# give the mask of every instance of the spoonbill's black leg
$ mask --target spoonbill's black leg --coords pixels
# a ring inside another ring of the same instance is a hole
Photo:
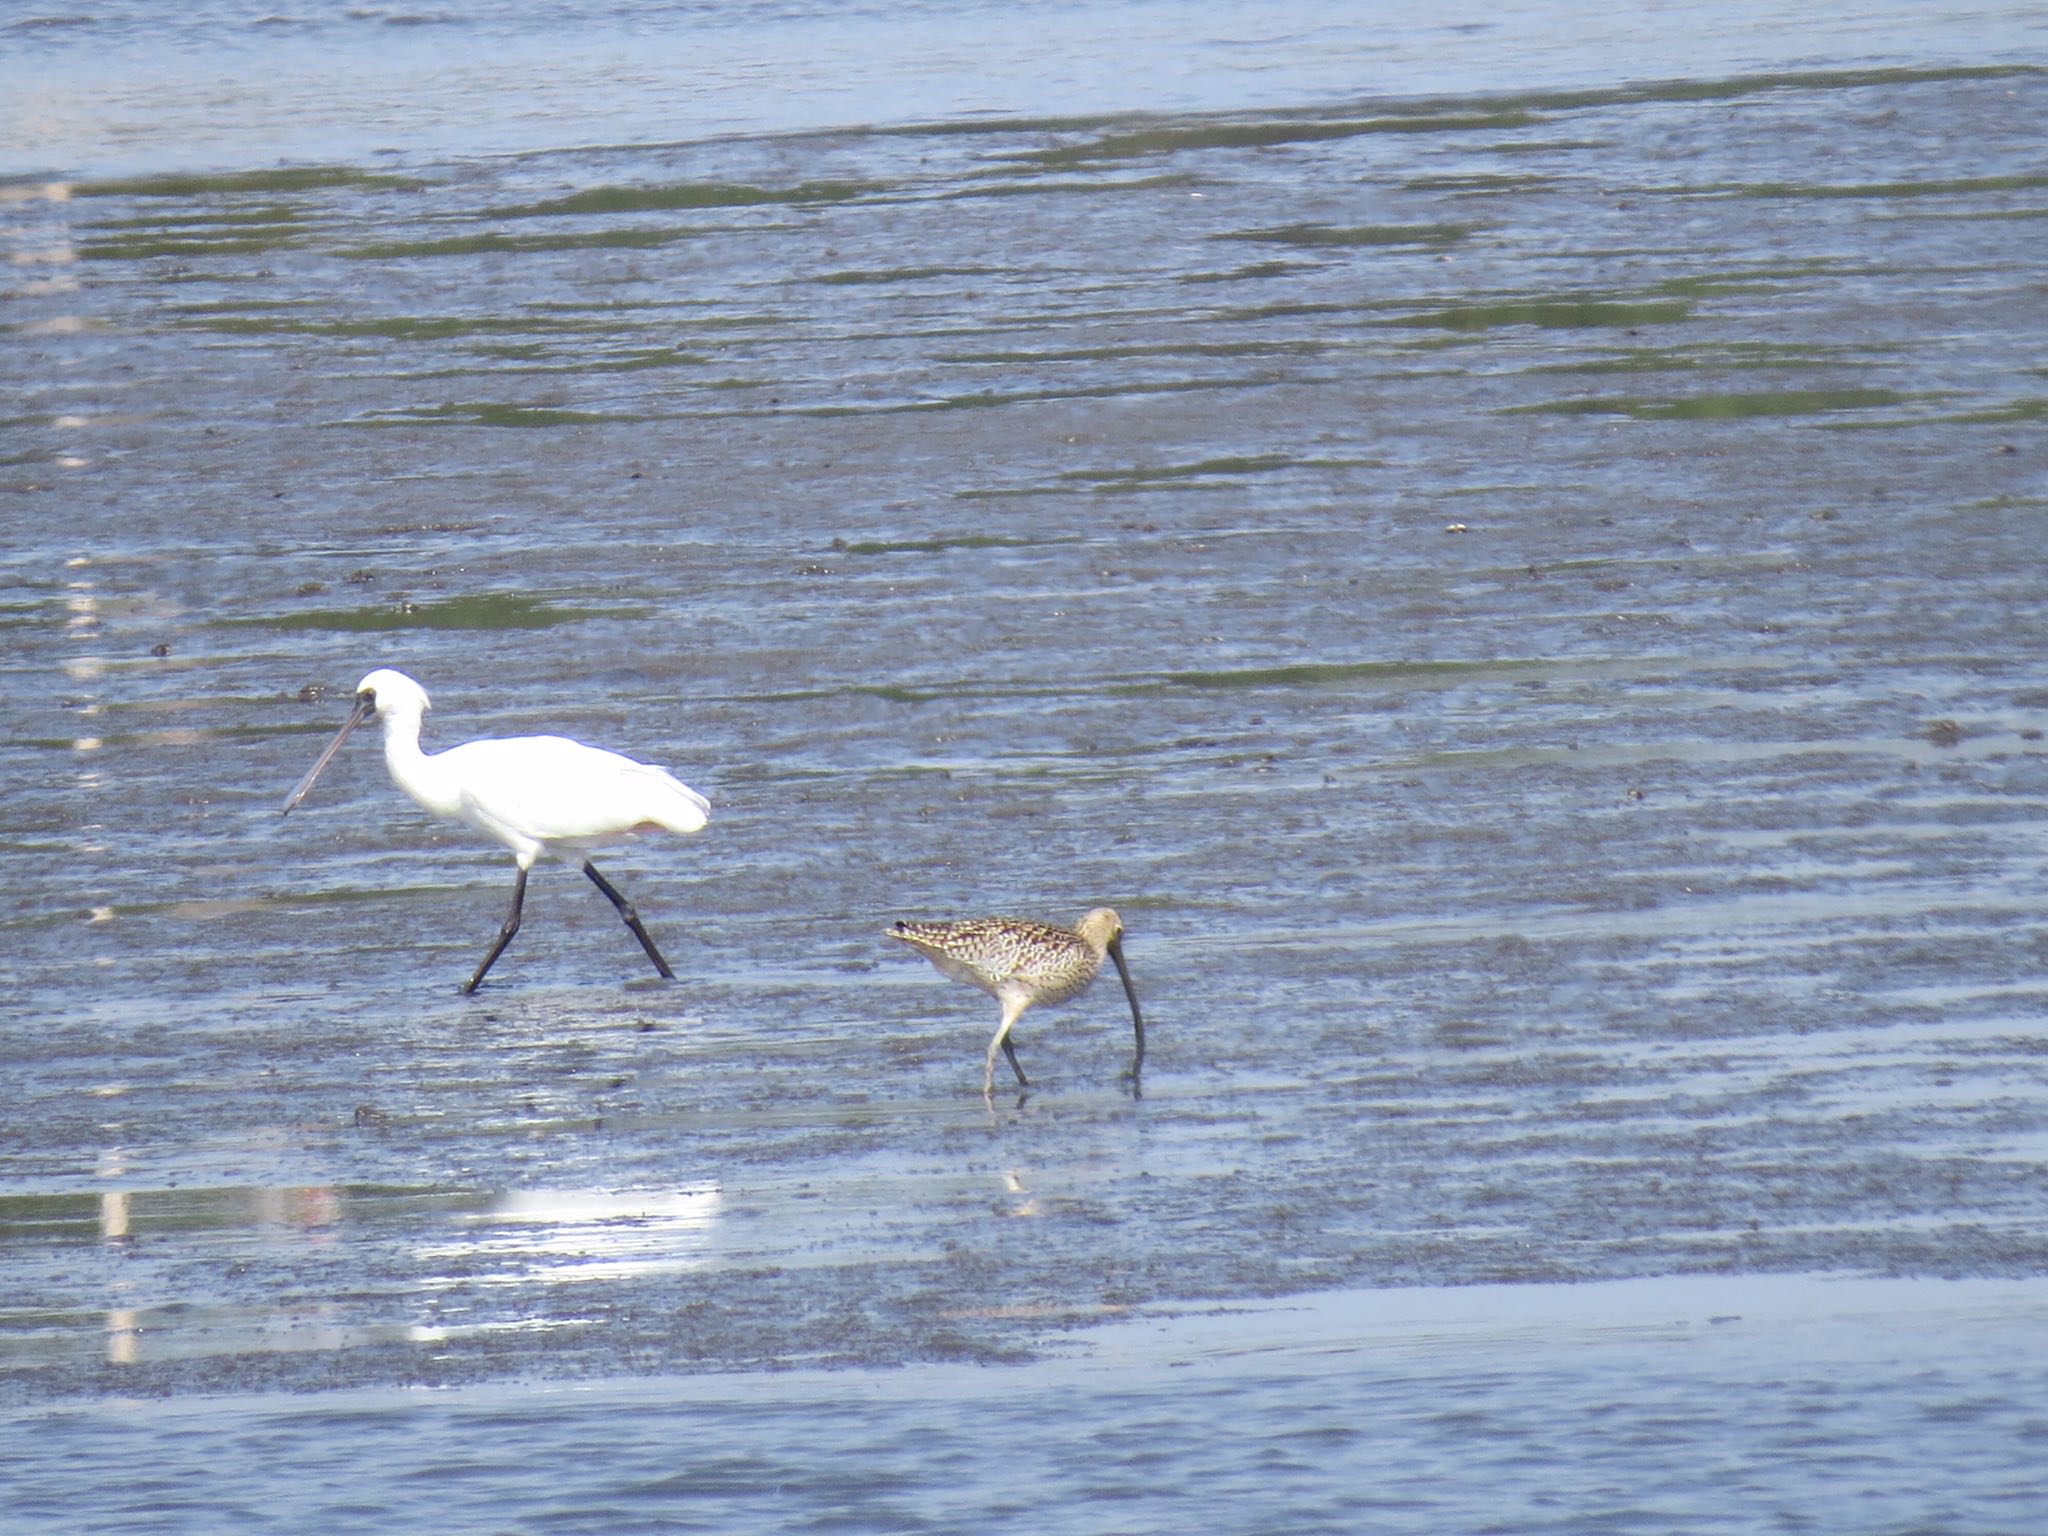
[[[644,928],[632,904],[599,873],[592,862],[587,861],[582,865],[583,871],[612,904],[639,942],[661,976],[668,979],[674,979],[674,973]]]
[[[522,867],[518,873],[510,911],[496,941],[471,979],[461,990],[466,994],[473,994],[489,970],[519,930],[528,875],[528,871]]]

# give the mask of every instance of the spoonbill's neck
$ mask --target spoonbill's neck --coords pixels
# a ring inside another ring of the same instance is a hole
[[[453,787],[445,784],[433,758],[421,749],[422,714],[416,710],[396,710],[383,716],[384,754],[387,768],[394,782],[421,806],[438,815],[452,816],[457,795]]]

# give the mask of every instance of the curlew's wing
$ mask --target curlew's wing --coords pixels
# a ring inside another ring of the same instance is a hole
[[[901,921],[887,935],[913,946],[946,975],[995,993],[1005,982],[1018,981],[1037,987],[1048,972],[1085,964],[1089,952],[1074,933],[1056,926],[1028,919],[995,917],[945,921]]]

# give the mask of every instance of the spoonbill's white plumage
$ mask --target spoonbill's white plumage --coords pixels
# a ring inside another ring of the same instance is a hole
[[[686,835],[707,824],[710,802],[665,770],[556,735],[480,740],[429,754],[418,743],[429,699],[422,685],[395,670],[377,669],[360,680],[350,717],[283,804],[285,814],[303,800],[354,729],[373,714],[383,723],[385,762],[394,782],[428,813],[471,826],[511,850],[519,868],[511,908],[496,941],[463,990],[472,994],[519,929],[528,872],[544,853],[582,871],[611,902],[663,977],[674,975],[628,901],[594,868],[587,851],[641,832],[663,830]]]

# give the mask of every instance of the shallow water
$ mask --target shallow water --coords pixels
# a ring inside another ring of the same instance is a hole
[[[369,165],[652,143],[681,146],[726,136],[1138,113],[1203,113],[1652,81],[1709,81],[1776,70],[2038,64],[2048,49],[2048,21],[2025,0],[1929,5],[1916,0],[1860,0],[1844,8],[1726,0],[1709,7],[1664,2],[1595,12],[1546,0],[1385,0],[1372,6],[1269,0],[1255,11],[1196,0],[746,0],[664,0],[657,4],[588,0],[332,5],[244,0],[191,0],[169,12],[151,0],[56,1],[0,13],[0,145],[11,169],[77,175],[242,171],[284,162]]]
[[[93,130],[9,140],[0,664],[15,728],[0,745],[0,1040],[12,1104],[0,1145],[0,1386],[47,1524],[167,1520],[175,1480],[93,1492],[92,1456],[192,1469],[278,1524],[620,1528],[696,1495],[664,1480],[678,1435],[707,1447],[705,1525],[788,1515],[861,1527],[1186,1528],[1174,1491],[1223,1475],[1257,1529],[1361,1528],[1346,1487],[1430,1482],[1374,1513],[1386,1529],[2015,1529],[2048,1410],[2012,1343],[2040,1334],[2048,1164],[2039,907],[2048,799],[2035,619],[2043,606],[2041,45],[2019,11],[1955,10],[1927,33],[1869,7],[1764,29],[1730,9],[1685,59],[1600,51],[1542,10],[1507,11],[1463,94],[1334,90],[1311,46],[1241,90],[1160,64],[1118,101],[1041,96],[974,115],[920,95],[866,128],[801,90],[744,125],[661,135],[512,110],[546,72],[416,94],[412,150],[308,152],[283,108],[241,104],[206,143]],[[435,694],[428,744],[555,729],[670,765],[715,802],[708,830],[603,859],[677,966],[669,986],[573,873],[536,871],[526,927],[475,1000],[456,995],[501,920],[510,860],[413,810],[361,740],[288,821],[276,809],[375,665],[413,671]],[[894,917],[1012,910],[1066,919],[1114,903],[1151,1025],[1142,1097],[1118,1083],[1130,1036],[1114,986],[1018,1031],[1038,1092],[985,1107],[977,1089],[993,1008],[880,941]],[[383,1461],[402,1442],[410,1471],[380,1494],[267,1499],[273,1465]],[[180,56],[336,47],[347,80],[364,34],[257,30],[218,7]],[[1305,1337],[1217,1347],[1200,1320],[1212,1307],[1311,1295]],[[1474,1325],[1438,1354],[1368,1327],[1533,1307],[1510,1349]],[[1699,1276],[1781,1319],[1725,1352],[1701,1290]],[[479,58],[539,57],[546,39],[508,10],[477,21]],[[1681,1296],[1679,1334],[1602,1329],[1643,1295]],[[868,13],[785,17],[793,60]],[[1842,1320],[1818,1275],[1892,1286]],[[1081,53],[1086,9],[1047,7],[1048,41]],[[48,28],[50,89],[95,54]],[[1552,69],[1510,81],[1511,40],[1542,35]],[[1232,58],[1232,28],[1211,16],[1188,58]],[[1314,1332],[1370,1344],[1362,1373],[1316,1349]],[[1123,1328],[1152,1330],[1131,1380],[1115,1374]],[[1636,1502],[1644,1469],[1681,1467],[1664,1502]],[[557,1497],[524,1466],[593,1469]]]
[[[91,1520],[93,1530],[275,1529],[467,1531],[519,1516],[521,1529],[563,1531],[705,1530],[1368,1531],[2028,1530],[2039,1518],[2039,1449],[2047,1435],[2037,1363],[2047,1321],[2038,1284],[1750,1279],[1327,1293],[1289,1305],[1225,1310],[1164,1326],[1146,1318],[1095,1331],[1085,1348],[1037,1364],[675,1377],[460,1393],[369,1391],[60,1409],[33,1424],[43,1452],[13,1486],[18,1517]],[[46,1470],[59,1456],[136,1469],[133,1478],[84,1492]],[[221,1467],[275,1468],[260,1497],[215,1493]]]

